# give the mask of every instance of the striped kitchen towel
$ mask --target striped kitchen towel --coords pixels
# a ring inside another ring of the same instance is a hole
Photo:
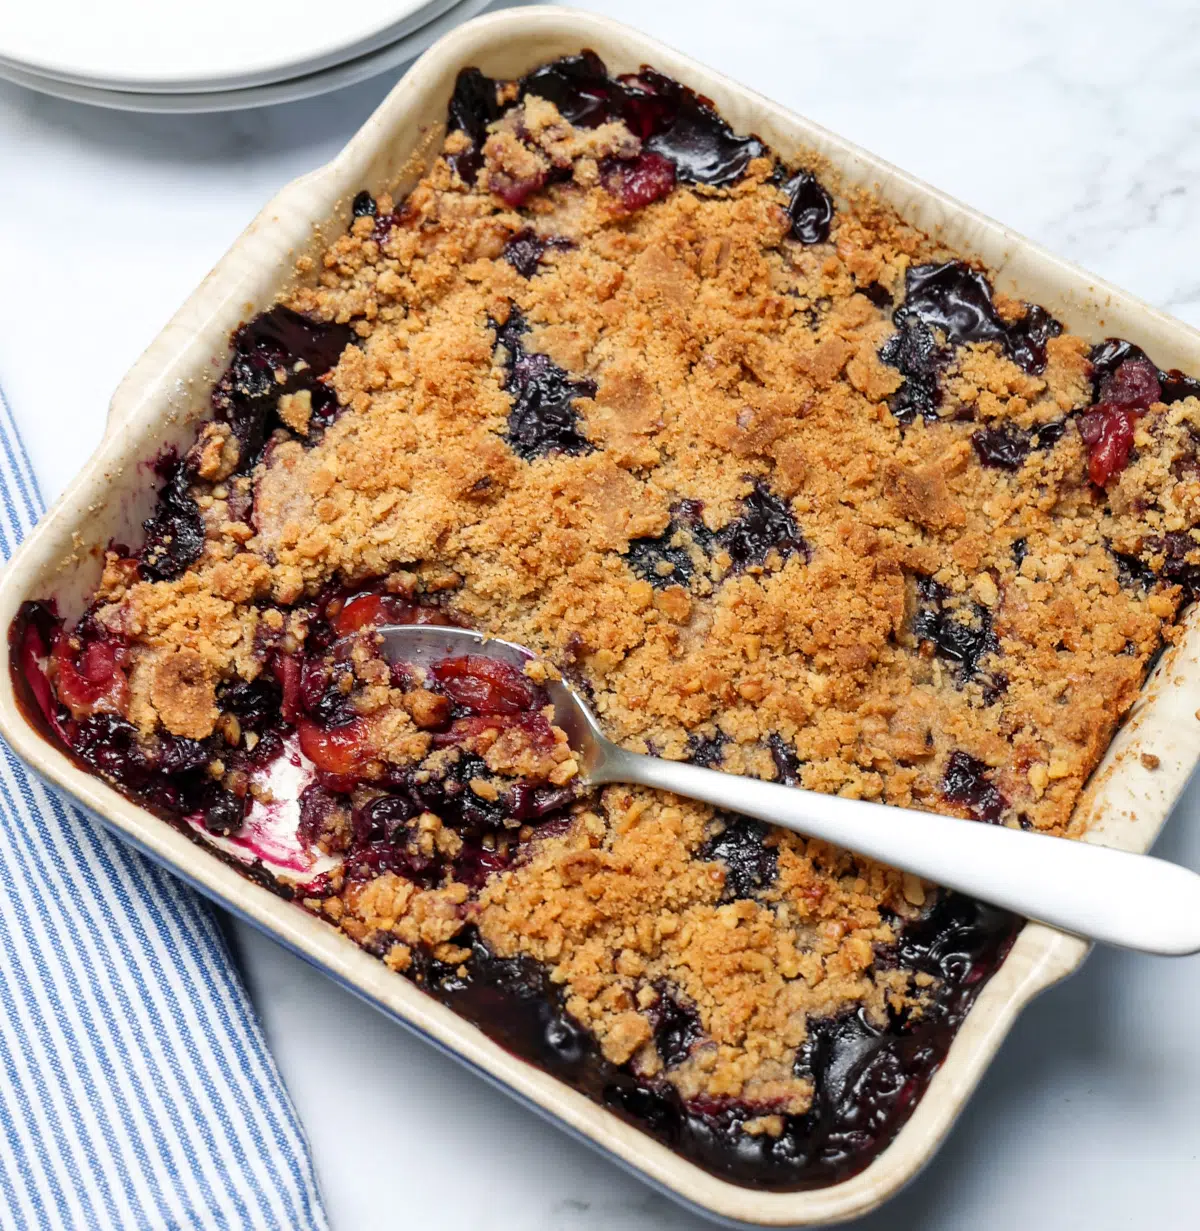
[[[305,1135],[209,906],[41,782],[0,743],[0,1228],[72,1231],[76,1228],[314,1229],[327,1227]],[[0,393],[0,552],[6,560],[43,510],[37,484],[10,411]]]

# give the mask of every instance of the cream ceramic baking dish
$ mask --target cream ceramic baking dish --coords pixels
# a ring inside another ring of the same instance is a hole
[[[92,459],[13,559],[0,583],[0,620],[6,628],[24,599],[54,595],[65,615],[74,616],[97,581],[104,544],[133,536],[153,505],[156,480],[146,462],[166,446],[182,442],[207,410],[209,388],[226,363],[230,330],[270,304],[291,277],[295,259],[344,229],[355,192],[412,185],[441,135],[446,106],[458,69],[473,64],[494,77],[512,78],[551,58],[592,47],[617,74],[650,63],[712,99],[736,131],[754,131],[787,159],[801,149],[818,151],[849,185],[869,186],[915,224],[996,270],[997,288],[1044,305],[1073,331],[1094,340],[1116,333],[1144,347],[1162,366],[1200,372],[1200,334],[1102,283],[869,154],[626,27],[563,8],[540,8],[502,13],[461,26],[424,55],[333,163],[287,186],[258,216],[141,358],[112,399],[107,434]],[[769,1226],[819,1225],[859,1216],[894,1193],[929,1159],[1019,1012],[1034,995],[1077,968],[1088,951],[1083,941],[1028,924],[974,1005],[922,1101],[895,1139],[861,1174],[821,1190],[787,1193],[756,1191],[711,1176],[549,1075],[518,1059],[320,921],[265,889],[78,767],[31,728],[18,708],[7,669],[0,673],[0,731],[21,756],[117,832],[201,890],[298,952],[367,1000],[659,1188],[700,1212],[742,1224]],[[1191,611],[1181,641],[1163,658],[1078,807],[1092,840],[1138,851],[1148,848],[1185,784],[1200,751],[1196,713],[1200,706],[1200,618]],[[1159,758],[1153,773],[1141,764],[1142,750]]]

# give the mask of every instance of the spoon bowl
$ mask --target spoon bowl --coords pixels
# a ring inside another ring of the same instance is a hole
[[[476,630],[453,626],[411,625],[390,625],[379,628],[384,658],[391,663],[399,662],[427,669],[448,658],[480,654],[521,670],[537,660],[537,655],[525,647],[500,639],[487,637]],[[622,780],[619,775],[613,776],[614,762],[629,754],[607,740],[590,709],[577,693],[558,677],[538,681],[554,709],[554,722],[566,735],[579,766],[582,783],[587,786]]]

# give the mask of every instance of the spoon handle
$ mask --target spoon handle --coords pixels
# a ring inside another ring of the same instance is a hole
[[[819,838],[1006,909],[1081,936],[1151,953],[1178,955],[1200,951],[1200,874],[1163,860],[1086,843],[945,816],[823,794],[615,749],[593,780],[635,783],[668,791]]]

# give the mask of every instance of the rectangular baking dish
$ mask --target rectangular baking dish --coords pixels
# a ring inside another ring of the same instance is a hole
[[[845,187],[870,187],[911,222],[992,268],[998,289],[1044,305],[1072,330],[1094,341],[1116,333],[1142,346],[1160,366],[1200,372],[1200,334],[1052,256],[1028,241],[838,137],[622,25],[566,9],[546,7],[506,12],[467,23],[441,40],[421,58],[334,161],[286,187],[256,218],[140,359],[113,397],[107,433],[95,454],[12,560],[0,581],[0,624],[6,628],[24,599],[55,596],[64,615],[74,617],[98,579],[105,543],[134,538],[153,505],[157,480],[147,462],[165,447],[190,439],[196,420],[207,413],[209,388],[227,363],[229,331],[272,302],[293,276],[294,261],[344,231],[354,193],[412,186],[441,137],[446,107],[458,69],[474,64],[493,77],[514,78],[549,59],[591,47],[619,74],[650,63],[710,98],[738,132],[755,132],[786,159],[815,150]],[[1019,1012],[1034,995],[1079,967],[1088,951],[1084,941],[1030,923],[977,1000],[916,1110],[891,1144],[859,1175],[824,1189],[794,1193],[758,1192],[713,1177],[540,1070],[518,1059],[324,923],[274,895],[71,762],[27,725],[14,699],[7,662],[0,674],[0,731],[20,756],[116,832],[222,905],[253,923],[391,1016],[696,1212],[748,1226],[809,1226],[860,1216],[894,1193],[931,1157]],[[1082,799],[1074,818],[1093,841],[1138,851],[1148,849],[1187,781],[1200,749],[1200,620],[1192,609],[1179,642],[1164,656]],[[1158,768],[1142,765],[1142,752],[1153,752]]]

